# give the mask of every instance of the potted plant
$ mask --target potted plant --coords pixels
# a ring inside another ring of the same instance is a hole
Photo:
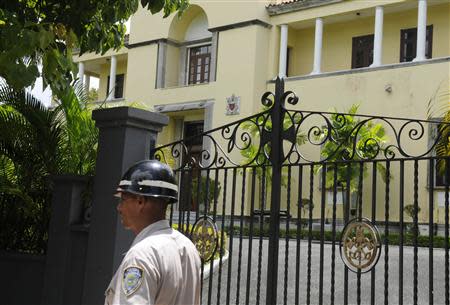
[[[334,108],[330,121],[330,125],[323,127],[322,131],[318,137],[323,143],[321,151],[321,156],[324,161],[332,162],[349,160],[353,161],[370,159],[375,158],[380,151],[385,148],[387,140],[383,126],[374,122],[369,119],[363,121],[355,115],[360,105],[352,105],[347,114],[338,114]],[[343,205],[344,211],[348,210],[350,203],[350,214],[355,217],[359,198],[358,185],[359,187],[360,166],[355,162],[350,163],[341,163],[337,164],[337,175],[336,186],[340,188],[343,194]],[[330,189],[334,188],[334,170],[327,170],[325,188]],[[377,163],[377,169],[380,171],[383,182],[386,177],[386,169],[381,163]],[[363,164],[363,175],[366,175],[367,169],[366,163]],[[316,173],[320,171],[323,166],[317,166]],[[349,192],[351,198],[346,198]]]
[[[404,213],[410,217],[412,221],[414,219],[414,215],[419,214],[421,209],[420,207],[417,207],[417,212],[414,205],[413,204],[409,204],[404,207]],[[409,233],[414,234],[415,232],[415,228],[413,223],[408,223],[406,226],[406,231]],[[419,235],[420,231],[417,231],[418,235]]]
[[[301,217],[301,223],[303,227],[306,227],[308,223],[309,219],[309,216],[307,216],[309,212],[310,208],[312,210],[314,209],[314,205],[312,201],[310,199],[306,198],[302,198],[300,202],[300,208],[302,212],[301,212],[303,217]],[[308,221],[305,221],[303,218],[307,217]]]

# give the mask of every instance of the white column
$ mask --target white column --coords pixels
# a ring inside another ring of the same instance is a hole
[[[157,66],[156,85],[156,89],[165,87],[165,77],[166,67],[167,47],[167,43],[163,41],[159,41],[158,44]],[[187,60],[186,57],[183,58],[184,55],[182,55],[182,60]],[[185,67],[184,63],[181,67]],[[180,49],[180,51],[185,51]]]
[[[315,36],[314,57],[314,61],[313,70],[310,74],[320,74],[321,72],[322,47],[323,33],[323,22],[322,18],[318,18],[316,19],[315,28]]]
[[[110,65],[110,73],[109,86],[109,90],[107,100],[111,100],[114,99],[114,95],[116,79],[116,75],[117,59],[115,55],[111,56]]]
[[[286,71],[287,53],[287,49],[288,31],[288,27],[286,24],[282,24],[280,30],[281,34],[280,39],[280,46],[279,67],[279,75],[277,75],[281,78],[285,78],[286,76]]]
[[[370,67],[376,67],[382,65],[382,51],[383,31],[383,27],[384,9],[381,5],[376,7],[375,20],[374,41],[373,58],[373,62]]]
[[[85,84],[84,83],[85,68],[84,63],[84,62],[79,62],[78,65],[78,78],[81,85]]]
[[[85,75],[84,82],[84,87],[85,85],[86,92],[89,92],[90,84],[90,75]]]
[[[426,49],[426,40],[427,6],[427,1],[425,0],[419,0],[418,3],[418,12],[417,35],[417,49],[416,58],[412,61],[419,61],[427,59],[425,53]]]

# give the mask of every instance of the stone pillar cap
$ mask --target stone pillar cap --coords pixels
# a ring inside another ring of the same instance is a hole
[[[92,112],[92,118],[96,121],[96,125],[98,128],[105,127],[112,127],[127,126],[156,131],[160,131],[162,127],[167,125],[170,119],[165,115],[141,109],[123,106],[120,107],[118,107],[103,109],[97,109]]]

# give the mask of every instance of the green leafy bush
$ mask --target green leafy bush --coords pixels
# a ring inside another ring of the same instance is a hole
[[[51,206],[52,188],[50,177],[57,174],[71,174],[90,175],[94,174],[97,149],[98,131],[91,117],[91,112],[87,106],[86,93],[80,88],[76,90],[71,88],[63,94],[56,107],[52,108],[45,107],[43,103],[24,90],[16,91],[4,85],[0,87],[0,129],[9,131],[0,133],[0,212],[0,249],[4,250],[37,253],[44,253],[46,249]]]

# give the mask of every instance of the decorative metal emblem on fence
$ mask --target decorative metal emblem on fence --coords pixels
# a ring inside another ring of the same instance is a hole
[[[214,257],[217,249],[219,235],[217,227],[212,218],[207,216],[203,216],[198,219],[193,226],[191,233],[191,239],[198,251],[201,259],[204,263],[210,260]]]
[[[346,225],[342,233],[341,243],[340,247],[341,253],[341,258],[345,265],[351,270],[355,272],[360,271],[363,273],[370,271],[377,264],[381,251],[381,245],[380,236],[377,228],[371,224],[370,220],[362,218],[364,219],[353,219]]]

